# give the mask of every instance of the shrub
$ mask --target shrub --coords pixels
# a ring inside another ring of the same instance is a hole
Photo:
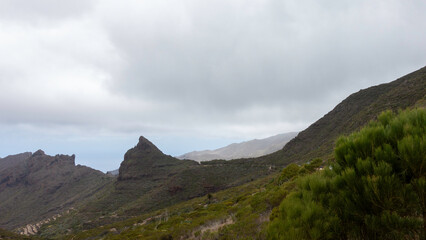
[[[268,238],[273,239],[425,239],[425,196],[426,182],[425,178],[426,158],[426,113],[424,109],[401,112],[397,115],[389,111],[381,114],[377,121],[371,122],[365,128],[346,137],[342,137],[337,141],[335,149],[335,163],[331,165],[331,169],[305,176],[297,180],[297,191],[292,193],[281,203],[277,216],[270,224],[268,228]],[[303,174],[311,170],[309,165],[305,165],[299,172],[304,168]]]

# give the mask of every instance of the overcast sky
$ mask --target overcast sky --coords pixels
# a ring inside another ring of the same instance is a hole
[[[105,171],[118,168],[126,150],[134,146],[141,134],[147,137],[166,154],[179,155],[189,151],[217,148],[234,142],[302,130],[321,117],[350,94],[364,88],[391,81],[426,65],[426,0],[389,0],[365,1],[333,0],[168,0],[97,0],[0,0],[0,157],[26,151],[33,152],[41,148],[49,154],[76,154],[76,162]]]

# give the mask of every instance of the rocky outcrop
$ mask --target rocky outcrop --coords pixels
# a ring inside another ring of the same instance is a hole
[[[178,202],[196,197],[203,196],[209,193],[237,185],[271,173],[269,169],[269,165],[245,165],[239,163],[215,161],[205,164],[201,164],[192,160],[181,160],[165,154],[158,149],[155,145],[144,137],[140,137],[136,146],[128,150],[124,156],[124,161],[120,164],[119,173],[112,192],[99,201],[89,205],[84,211],[116,211],[117,208],[125,215],[133,215],[171,205]]]
[[[118,180],[120,181],[134,179],[165,178],[169,175],[174,173],[176,169],[180,169],[184,165],[197,165],[197,163],[192,161],[181,161],[171,156],[163,154],[155,145],[145,138],[141,136],[137,145],[133,148],[127,151],[124,157],[124,161],[120,164]]]
[[[11,229],[34,222],[49,218],[69,208],[90,197],[97,192],[101,190],[103,186],[113,181],[113,178],[107,176],[101,172],[84,166],[75,165],[75,155],[60,155],[50,156],[45,154],[41,149],[32,154],[27,153],[9,157],[20,160],[6,164],[0,164],[2,168],[0,172],[0,227],[7,229]],[[27,228],[28,233],[34,232],[34,228]]]
[[[39,230],[43,225],[55,220],[60,217],[62,217],[63,214],[57,214],[36,223],[31,224],[27,224],[26,226],[19,228],[18,228],[17,232],[22,235],[30,236],[31,235],[35,235],[37,234]],[[76,209],[73,208],[71,208],[64,212],[64,214],[68,214],[72,211]]]
[[[12,187],[20,185],[34,185],[38,184],[38,181],[45,181],[53,177],[52,182],[55,182],[57,177],[54,175],[61,174],[69,174],[75,166],[75,155],[70,156],[66,155],[47,156],[42,150],[38,150],[29,157],[27,158],[22,158],[14,164],[11,164],[0,172],[0,191],[8,187]],[[54,185],[61,185],[59,183]],[[27,154],[23,155],[27,157]],[[15,156],[21,156],[20,154]]]

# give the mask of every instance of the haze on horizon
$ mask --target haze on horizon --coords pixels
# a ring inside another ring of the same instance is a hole
[[[302,130],[325,114],[350,94],[364,88],[391,81],[426,65],[426,1],[363,1],[265,0],[244,1],[238,0],[197,1],[193,0],[157,1],[68,0],[64,1],[44,0],[29,1],[19,0],[1,0],[0,5],[0,125],[0,157],[27,151],[42,149],[48,154],[76,154],[76,162],[104,171],[118,168],[126,150],[134,146],[140,134],[149,139],[166,154],[177,155],[196,150],[213,149],[236,142]]]

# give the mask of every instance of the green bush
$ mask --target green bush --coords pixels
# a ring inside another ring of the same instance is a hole
[[[297,176],[300,169],[300,167],[296,164],[292,163],[282,170],[282,172],[279,178],[278,179],[278,183],[279,185],[287,181],[288,181],[294,177]]]
[[[337,141],[335,151],[335,163],[331,165],[331,169],[305,176],[297,180],[297,191],[291,194],[281,203],[276,217],[270,224],[267,231],[269,239],[424,239],[425,217],[425,206],[426,130],[426,113],[424,109],[401,112],[398,116],[389,111],[381,114],[376,122],[371,122],[368,126],[347,137],[342,137]],[[312,170],[308,164],[299,169],[299,174]]]

